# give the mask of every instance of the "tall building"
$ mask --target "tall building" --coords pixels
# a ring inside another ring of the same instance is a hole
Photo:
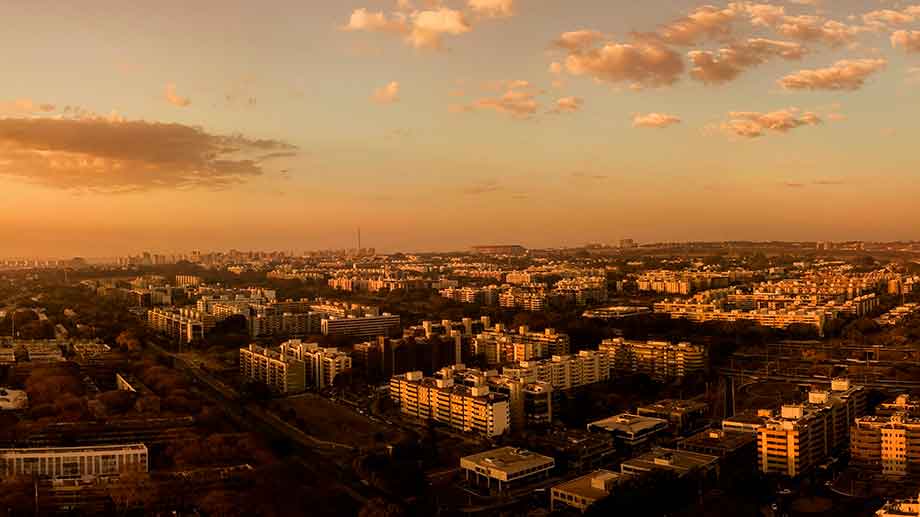
[[[352,358],[346,353],[340,351],[336,348],[324,348],[315,343],[305,343],[297,339],[284,342],[280,345],[280,354],[285,357],[304,362],[306,380],[306,384],[321,389],[332,385],[338,375],[352,368]]]
[[[204,339],[205,334],[214,327],[215,321],[214,317],[194,309],[184,309],[173,310],[156,308],[147,311],[147,322],[149,327],[154,330],[165,334],[171,338],[186,343],[190,343]]]
[[[570,345],[570,339],[568,335],[547,327],[543,332],[531,332],[529,328],[525,326],[518,328],[516,332],[508,331],[504,325],[498,324],[492,329],[483,331],[474,338],[473,347],[475,353],[484,355],[487,363],[492,365],[546,358],[556,355],[564,355],[569,353]]]
[[[768,420],[765,425],[757,429],[759,468],[764,473],[775,473],[796,477],[811,470],[829,457],[830,453],[847,444],[852,422],[865,413],[865,390],[860,386],[851,386],[846,379],[836,379],[829,391],[812,390],[809,394],[808,404],[784,405],[779,415]]]
[[[490,437],[499,436],[510,429],[510,406],[508,396],[492,392],[484,381],[474,386],[456,385],[453,378],[425,378],[420,370],[392,377],[389,386],[391,399],[399,406],[402,414],[421,420],[429,420],[439,422],[458,430]]]
[[[284,394],[290,394],[304,391],[306,387],[306,367],[304,361],[277,351],[262,347],[251,343],[248,348],[240,348],[240,377],[265,384],[273,391]]]
[[[663,380],[680,379],[692,373],[704,371],[707,365],[707,356],[706,349],[702,346],[684,342],[678,343],[651,341],[646,342],[630,341],[619,338],[604,340],[599,347],[599,351],[609,355],[612,368],[618,371],[637,373],[643,373],[655,379]]]
[[[548,359],[536,361],[521,361],[518,365],[503,368],[503,374],[510,377],[544,382],[552,386],[553,390],[566,390],[608,380],[610,376],[610,369],[609,356],[595,351],[581,351],[576,355],[555,355]]]
[[[906,395],[901,395],[892,403],[881,404],[876,410],[876,415],[857,418],[851,432],[850,442],[851,464],[863,470],[875,471],[889,478],[913,477],[920,475],[920,407]]]

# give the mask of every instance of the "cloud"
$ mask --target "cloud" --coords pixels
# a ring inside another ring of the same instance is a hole
[[[879,29],[892,26],[901,26],[909,24],[915,21],[917,17],[909,11],[897,11],[889,9],[882,9],[869,12],[862,15],[862,18],[865,24]]]
[[[584,103],[584,99],[578,97],[570,96],[568,97],[564,97],[557,99],[553,108],[549,113],[554,114],[573,113],[581,109]]]
[[[720,128],[725,132],[747,138],[755,138],[763,136],[769,131],[782,134],[799,127],[806,126],[814,126],[822,123],[821,118],[814,112],[802,112],[797,108],[789,108],[768,113],[754,112],[729,112],[729,119],[721,124]]]
[[[346,31],[362,31],[394,34],[402,36],[405,42],[416,49],[441,49],[443,45],[443,36],[448,35],[460,35],[471,31],[472,27],[467,21],[463,12],[445,7],[440,7],[434,10],[414,11],[408,15],[399,11],[389,16],[383,12],[372,12],[364,8],[355,9],[352,13],[348,22],[342,29]]]
[[[920,52],[920,31],[912,31],[900,30],[895,32],[891,35],[890,39],[892,46],[896,48],[902,48],[909,53],[915,53]]]
[[[796,40],[808,42],[819,42],[835,47],[852,43],[860,33],[866,32],[870,28],[856,25],[849,25],[817,15],[787,15],[783,6],[772,4],[759,4],[747,2],[730,4],[736,9],[747,13],[751,24],[756,27],[770,28],[780,35]]]
[[[165,87],[164,96],[165,100],[171,104],[178,107],[186,107],[190,105],[191,101],[189,98],[178,95],[176,91],[176,85],[172,83],[168,83]]]
[[[554,74],[555,75],[559,75],[563,73],[564,69],[563,65],[561,63],[553,61],[550,65],[548,69],[550,73]]]
[[[605,38],[601,32],[595,30],[581,29],[583,30],[571,31],[562,33],[558,39],[552,43],[557,47],[571,51],[577,51],[594,45]]]
[[[406,40],[415,48],[421,48],[438,49],[442,48],[442,39],[444,35],[458,35],[470,32],[472,28],[462,12],[448,8],[443,7],[435,11],[424,11],[412,13],[411,18],[411,30]]]
[[[664,128],[681,123],[681,119],[679,117],[667,114],[659,113],[650,113],[646,114],[634,114],[632,126],[638,128]]]
[[[735,43],[716,52],[695,50],[687,53],[692,66],[690,73],[691,77],[707,84],[719,84],[734,80],[747,69],[764,63],[774,57],[780,57],[787,60],[799,60],[807,51],[801,44],[758,38],[754,38],[742,43]]]
[[[210,134],[199,128],[182,125],[141,121],[126,121],[119,116],[103,117],[86,115],[82,110],[72,109],[73,118],[0,118],[0,174],[52,188],[103,193],[133,192],[160,189],[225,188],[263,174],[264,161],[290,155],[296,151],[296,147],[279,141],[251,139],[240,135],[226,136]]]
[[[798,189],[806,187],[804,183],[787,181],[783,183],[783,186],[790,188]]]
[[[675,124],[680,124],[680,118],[673,115],[668,115],[664,113],[638,113],[633,116],[633,127],[642,127],[662,129]]]
[[[502,95],[497,97],[481,98],[466,106],[461,107],[461,111],[492,110],[519,119],[526,119],[537,113],[540,106],[536,99],[535,93],[530,91],[509,90]]]
[[[805,70],[783,77],[778,82],[783,88],[793,90],[837,90],[852,91],[861,88],[869,76],[885,68],[887,61],[883,59],[858,59],[856,60],[841,60],[826,68]]]
[[[0,101],[0,115],[24,115],[48,113],[56,111],[56,106],[49,103],[39,103],[26,98],[10,101]]]
[[[472,11],[483,16],[494,17],[506,17],[514,15],[513,4],[513,0],[468,0],[468,5]]]
[[[577,76],[588,76],[600,81],[612,83],[628,82],[633,89],[673,85],[684,71],[684,63],[680,55],[667,47],[652,43],[621,44],[617,43],[608,43],[599,48],[581,49],[570,52],[565,61],[566,69],[570,74]]]
[[[713,39],[727,40],[731,33],[731,24],[739,16],[739,9],[733,4],[726,8],[720,8],[709,5],[699,7],[685,17],[663,26],[653,33],[637,33],[633,35],[642,40],[651,40],[672,45],[683,46],[693,45],[702,40]]]
[[[396,81],[392,81],[386,85],[375,90],[372,96],[373,101],[379,104],[388,104],[400,101],[399,100],[400,83]]]
[[[858,34],[865,32],[866,28],[853,25],[849,25],[833,20],[827,20],[819,16],[806,15],[786,16],[773,28],[780,34],[787,37],[808,42],[812,41],[824,43],[833,47],[839,47],[853,42]]]
[[[382,12],[371,12],[364,8],[354,9],[351,15],[349,21],[343,28],[343,30],[350,31],[359,31],[382,32],[404,34],[408,32],[408,25],[406,17],[402,14],[398,14],[392,17],[388,17]]]

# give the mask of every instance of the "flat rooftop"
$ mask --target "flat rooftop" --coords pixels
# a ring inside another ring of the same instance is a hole
[[[638,409],[642,411],[652,411],[660,413],[683,413],[697,411],[704,411],[708,409],[708,404],[698,401],[675,399],[665,399],[652,404],[640,406]]]
[[[553,487],[553,490],[574,494],[588,499],[597,500],[604,498],[609,494],[609,491],[601,487],[608,487],[622,481],[630,475],[606,470],[598,470],[588,474],[562,483]]]
[[[712,449],[721,449],[727,452],[731,452],[743,447],[756,441],[755,435],[747,432],[716,429],[709,429],[693,435],[681,441],[681,446],[704,447]]]
[[[634,435],[652,431],[657,428],[663,428],[668,426],[668,422],[662,419],[650,417],[641,416],[625,413],[607,418],[587,424],[589,428],[596,428],[610,432],[615,432],[626,433]]]
[[[553,458],[515,447],[504,447],[461,458],[461,467],[466,469],[483,468],[491,472],[500,472],[510,475],[527,470],[542,468],[551,468],[556,464]]]
[[[693,469],[705,467],[715,464],[719,459],[715,456],[687,451],[661,448],[655,448],[654,450],[623,462],[620,470],[627,473],[631,471],[649,471],[657,469],[670,470],[681,476]]]

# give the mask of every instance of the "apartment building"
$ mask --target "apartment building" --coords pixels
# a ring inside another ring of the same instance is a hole
[[[663,380],[680,379],[692,373],[704,371],[707,365],[707,352],[703,346],[683,342],[674,344],[669,342],[653,341],[642,342],[625,340],[621,338],[614,338],[602,342],[599,347],[599,352],[606,353],[610,358],[611,368],[621,372],[642,373],[656,379]]]
[[[877,407],[874,416],[865,416],[857,418],[851,432],[850,442],[851,464],[868,471],[874,471],[887,478],[917,477],[920,473],[920,405],[912,401],[908,395],[902,394],[892,402],[884,403]]]
[[[504,290],[498,295],[498,303],[501,308],[518,309],[536,312],[544,310],[547,299],[546,292],[542,289],[520,288],[517,287]]]
[[[610,376],[610,363],[608,355],[594,351],[581,351],[576,355],[555,355],[548,359],[536,361],[521,361],[518,365],[503,368],[502,373],[509,377],[539,381],[549,384],[555,390],[567,390],[578,387],[608,380]]]
[[[143,443],[119,445],[101,445],[81,447],[62,447],[7,449],[0,449],[0,477],[9,479],[19,477],[35,477],[49,479],[72,479],[88,477],[115,477],[126,472],[148,472],[148,450]]]
[[[342,318],[331,316],[321,320],[321,330],[324,335],[331,336],[347,336],[366,337],[389,336],[400,329],[400,316],[385,313],[379,316],[369,315],[360,317],[350,316]]]
[[[473,341],[473,353],[484,355],[489,365],[496,365],[504,363],[525,361],[546,358],[556,355],[564,355],[569,353],[570,345],[570,339],[568,335],[547,327],[543,332],[531,332],[529,328],[525,326],[518,328],[517,332],[507,331],[504,325],[498,323],[493,329],[484,331],[476,335]]]
[[[296,339],[283,342],[279,351],[281,355],[304,363],[306,379],[306,384],[319,389],[331,386],[337,376],[352,367],[352,359],[350,355],[335,348],[324,348],[315,343],[305,343],[300,340]]]
[[[523,429],[528,426],[547,425],[551,423],[553,417],[552,386],[547,383],[529,379],[512,378],[505,375],[500,375],[494,370],[483,371],[475,368],[467,368],[463,363],[443,368],[436,373],[435,377],[443,379],[453,379],[454,384],[472,387],[484,385],[488,386],[490,392],[504,395],[509,399],[511,429]]]
[[[471,386],[454,384],[454,378],[425,378],[420,370],[392,377],[389,384],[391,398],[400,408],[401,414],[421,420],[431,420],[445,424],[454,429],[490,437],[501,435],[510,429],[510,402],[508,396],[491,392],[489,386],[484,382]]]
[[[847,444],[850,436],[850,425],[865,413],[866,393],[862,386],[852,386],[847,379],[834,379],[830,390],[812,390],[809,394],[807,404],[783,405],[779,415],[768,419],[764,425],[757,429],[758,443],[758,459],[760,470],[765,473],[776,473],[795,477],[807,472],[828,458],[831,453]]]
[[[204,339],[205,334],[213,328],[216,323],[215,317],[193,309],[184,308],[180,309],[168,309],[156,308],[147,311],[147,322],[149,327],[155,331],[163,333],[173,339],[186,343],[190,343]]]
[[[240,348],[240,377],[265,384],[274,392],[285,394],[300,393],[306,389],[306,366],[304,361],[278,351],[259,346],[251,343],[248,348]]]

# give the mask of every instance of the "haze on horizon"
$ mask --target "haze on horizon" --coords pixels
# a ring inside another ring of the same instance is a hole
[[[343,248],[353,246],[355,227],[362,227],[367,245],[383,250],[461,250],[475,244],[504,242],[543,247],[614,241],[627,236],[641,241],[738,240],[906,240],[918,238],[920,165],[915,145],[920,109],[920,4],[894,0],[795,0],[768,2],[653,1],[612,3],[604,0],[379,0],[232,2],[167,0],[141,6],[105,0],[5,2],[1,8],[4,75],[0,91],[0,256],[109,256],[146,250]]]

